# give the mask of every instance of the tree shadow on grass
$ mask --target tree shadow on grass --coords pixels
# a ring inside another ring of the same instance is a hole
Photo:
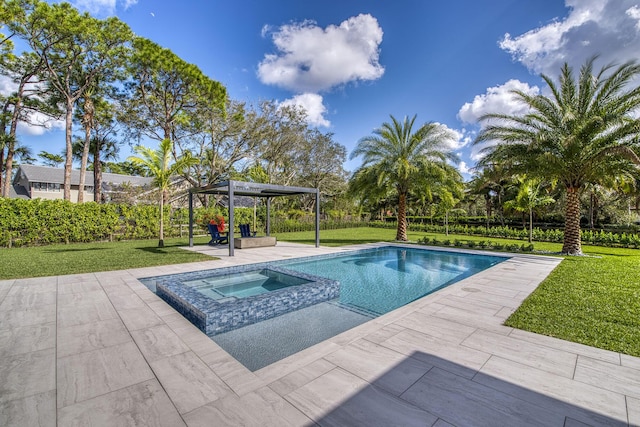
[[[173,250],[167,250],[174,247],[173,245],[169,246],[169,245],[164,246],[166,247],[138,247],[134,249],[139,250],[146,252],[156,254],[164,254],[175,253],[175,251]]]
[[[58,253],[77,252],[98,251],[104,250],[108,250],[110,248],[99,248],[93,247],[95,248],[52,248],[46,249],[41,252],[46,253]]]

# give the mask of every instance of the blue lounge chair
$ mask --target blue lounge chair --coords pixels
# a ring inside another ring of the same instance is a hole
[[[254,230],[253,234],[250,230],[250,225],[248,224],[240,224],[239,227],[241,235],[241,237],[255,237],[256,233]]]
[[[211,245],[215,245],[228,243],[228,235],[222,236],[218,230],[217,226],[212,224],[208,224],[209,234],[210,232],[211,238],[211,239],[208,244]]]

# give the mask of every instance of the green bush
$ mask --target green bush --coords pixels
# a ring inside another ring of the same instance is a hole
[[[624,231],[618,233],[602,230],[581,230],[581,241],[585,244],[614,247],[625,247],[640,248],[640,234]],[[473,226],[465,224],[449,224],[449,233],[453,234],[522,240],[528,240],[528,229],[519,227],[515,228],[504,226],[496,226],[487,228],[486,226]],[[562,229],[549,229],[533,228],[533,240],[558,243],[563,241],[564,233]],[[441,225],[421,223],[409,223],[409,230],[417,232],[429,232],[445,234],[445,227]],[[397,223],[386,221],[372,221],[368,224],[373,227],[391,229],[397,227]]]

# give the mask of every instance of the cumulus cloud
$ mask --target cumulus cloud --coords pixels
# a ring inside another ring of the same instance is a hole
[[[447,139],[447,144],[448,148],[452,151],[456,151],[468,145],[471,141],[471,139],[465,130],[458,130],[449,128],[447,125],[436,122],[434,123],[441,128],[444,132],[449,134],[452,138]]]
[[[488,88],[484,94],[476,95],[473,101],[464,104],[460,109],[458,113],[459,119],[465,123],[471,124],[476,123],[481,116],[490,113],[496,113],[516,115],[526,113],[527,107],[518,101],[514,96],[512,91],[517,90],[532,95],[537,95],[540,91],[537,86],[530,86],[526,83],[513,79],[502,85]]]
[[[316,93],[352,82],[377,80],[383,75],[384,69],[379,62],[379,48],[383,36],[383,32],[376,19],[368,14],[361,14],[346,20],[338,25],[330,25],[323,29],[313,21],[308,21],[281,26],[275,32],[268,26],[263,27],[262,36],[270,35],[278,52],[274,54],[267,54],[258,66],[258,77],[263,83],[278,86],[299,93]]]
[[[323,116],[326,114],[327,110],[323,103],[323,99],[321,95],[310,93],[305,93],[303,94],[297,95],[280,103],[281,106],[296,106],[305,110],[307,114],[307,122],[314,126],[330,127],[330,122]]]
[[[486,114],[493,113],[512,115],[518,115],[527,113],[528,107],[516,99],[512,91],[517,90],[530,95],[536,95],[540,93],[540,89],[536,86],[530,86],[526,83],[513,79],[502,85],[488,88],[484,94],[476,95],[472,102],[465,103],[460,109],[458,113],[458,117],[462,122],[470,124],[476,124],[479,118]],[[490,140],[480,145],[475,145],[471,147],[470,158],[474,161],[478,161],[483,157],[481,150],[486,147],[496,144]],[[464,130],[464,135],[470,145],[475,136],[475,131],[468,131]],[[486,122],[480,124],[481,126],[486,125]]]
[[[19,122],[16,131],[18,134],[25,135],[32,135],[36,136],[41,135],[50,130],[65,129],[65,122],[62,120],[55,120],[47,116],[40,113],[31,113],[28,118],[28,122]],[[0,95],[6,96],[10,95],[16,91],[18,87],[8,76],[0,75]]]
[[[107,16],[115,14],[117,5],[118,6],[125,10],[136,4],[138,0],[75,0],[72,5],[81,10],[85,10],[94,15],[103,15]]]
[[[465,175],[469,175],[470,173],[470,169],[466,163],[467,162],[461,161],[457,166],[460,173]]]
[[[48,132],[59,130],[65,131],[65,122],[62,120],[56,120],[39,113],[32,113],[29,119],[31,124],[24,122],[19,122],[17,128],[16,132],[21,135],[40,136]]]
[[[510,53],[513,59],[520,62],[532,71],[555,77],[559,72],[561,65],[566,62],[578,69],[587,59],[595,55],[599,55],[603,64],[612,63],[623,63],[629,60],[637,59],[640,54],[640,8],[635,0],[566,0],[565,4],[570,9],[567,16],[514,37],[507,33],[499,44],[502,49]]]

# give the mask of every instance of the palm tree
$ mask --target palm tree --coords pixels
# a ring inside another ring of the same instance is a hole
[[[562,252],[568,254],[581,254],[580,221],[580,193],[587,184],[598,182],[604,177],[632,173],[640,161],[634,150],[638,145],[640,134],[640,122],[632,115],[640,105],[640,87],[630,85],[632,80],[640,73],[640,67],[633,62],[628,62],[612,71],[613,65],[604,66],[599,73],[593,75],[594,57],[581,66],[580,74],[576,82],[571,68],[566,64],[562,67],[558,85],[549,77],[542,75],[550,90],[551,95],[529,95],[519,90],[512,93],[530,109],[525,115],[489,114],[481,117],[479,121],[487,123],[474,143],[493,141],[498,143],[483,150],[487,155],[481,163],[494,163],[506,165],[515,173],[526,174],[561,183],[567,194],[564,241]]]
[[[519,212],[528,212],[529,216],[529,231],[528,242],[532,244],[533,226],[533,212],[536,208],[556,202],[554,198],[542,193],[543,183],[540,179],[528,179],[524,176],[518,178],[519,186],[518,192],[515,198],[506,202],[504,206]]]
[[[159,240],[158,247],[164,247],[164,203],[172,177],[180,173],[190,166],[197,164],[198,160],[191,156],[190,152],[186,152],[172,164],[172,149],[173,145],[170,139],[165,139],[160,142],[159,148],[155,150],[142,146],[137,146],[132,150],[141,157],[132,156],[128,157],[127,161],[144,167],[148,169],[155,185],[160,189],[160,199],[159,203],[160,209]]]
[[[407,241],[406,211],[407,207],[407,196],[412,188],[427,189],[433,184],[446,176],[446,160],[457,161],[456,157],[446,145],[456,138],[451,131],[436,123],[425,123],[413,133],[413,126],[416,119],[415,114],[411,119],[405,118],[401,123],[391,115],[391,123],[386,122],[378,129],[374,130],[372,135],[360,139],[350,158],[363,156],[363,164],[354,174],[352,181],[356,191],[362,194],[370,191],[374,194],[383,194],[392,186],[398,197],[398,220],[396,240]]]

